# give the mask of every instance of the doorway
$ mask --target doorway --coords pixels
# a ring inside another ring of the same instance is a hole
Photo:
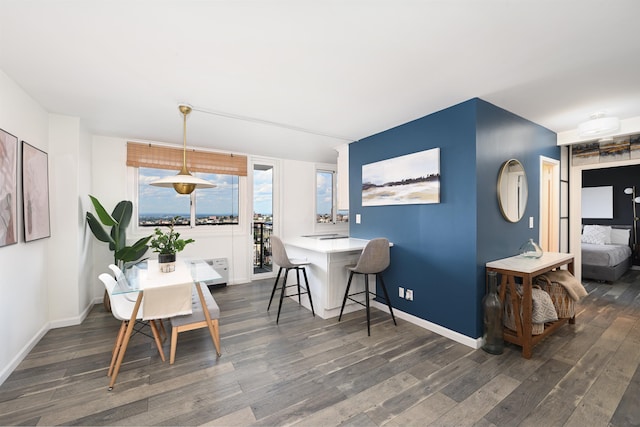
[[[560,210],[559,206],[560,196],[560,161],[542,156],[540,158],[540,225],[539,229],[540,233],[539,239],[541,248],[546,252],[559,252],[560,230],[559,224],[560,218]]]
[[[251,230],[252,278],[257,279],[271,276],[273,271],[271,256],[271,246],[269,238],[274,232],[275,205],[274,201],[275,163],[268,160],[262,159],[253,161],[252,174],[252,223]]]

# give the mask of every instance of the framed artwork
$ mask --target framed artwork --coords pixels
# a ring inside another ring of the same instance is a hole
[[[436,148],[368,164],[362,166],[362,206],[372,206],[440,203],[440,148]]]
[[[0,128],[0,247],[10,245],[18,242],[17,227],[17,162],[18,138]]]
[[[49,198],[48,177],[48,157],[46,153],[32,146],[24,141],[22,141],[22,168],[23,202],[24,227],[25,241],[27,242],[48,237],[50,236]]]

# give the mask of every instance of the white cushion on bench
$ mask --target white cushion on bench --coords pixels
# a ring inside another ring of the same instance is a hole
[[[179,333],[201,328],[209,328],[210,334],[214,344],[218,358],[221,354],[220,349],[219,329],[218,322],[220,314],[220,309],[205,283],[197,283],[193,288],[192,293],[192,314],[170,317],[172,327],[170,365],[174,363],[177,345],[177,337]],[[195,286],[200,286],[201,291],[211,319],[211,324],[207,323],[204,311],[198,294],[198,290]]]
[[[170,318],[172,326],[178,326],[205,321],[205,318],[200,300],[196,289],[193,286],[191,301],[192,299],[192,313],[188,315],[176,316]],[[195,286],[200,286],[211,318],[217,320],[220,316],[220,309],[208,288],[204,283],[199,283]]]

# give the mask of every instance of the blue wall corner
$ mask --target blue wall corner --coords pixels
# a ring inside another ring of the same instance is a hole
[[[554,133],[484,101],[476,98],[356,142],[349,145],[350,219],[350,235],[361,238],[386,237],[395,244],[391,251],[391,266],[384,272],[393,307],[471,337],[482,336],[481,300],[484,293],[484,265],[487,261],[513,255],[529,236],[537,240],[537,228],[528,229],[528,220],[513,224],[503,220],[497,202],[496,185],[498,172],[502,163],[510,158],[517,158],[523,162],[529,182],[529,199],[524,217],[538,217],[539,202],[535,196],[539,191],[539,155],[559,159],[559,154]],[[362,165],[440,147],[440,203],[362,207]],[[414,301],[407,301],[398,297],[398,286],[414,290]],[[362,214],[361,224],[355,224],[355,214]]]

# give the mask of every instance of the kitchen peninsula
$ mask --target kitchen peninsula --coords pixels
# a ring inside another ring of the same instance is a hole
[[[307,268],[308,277],[316,314],[325,319],[338,316],[344,295],[348,278],[348,271],[345,267],[355,265],[369,240],[363,239],[351,238],[339,235],[313,235],[288,239],[284,242],[289,258],[304,259],[311,263]],[[352,284],[351,292],[358,290],[364,290],[364,278],[360,275],[355,275]],[[363,308],[360,305],[348,302],[345,308],[345,313]],[[375,289],[375,277],[370,275],[370,289]],[[308,299],[302,298],[302,304],[310,310]],[[287,283],[294,283],[295,277],[291,277]]]

